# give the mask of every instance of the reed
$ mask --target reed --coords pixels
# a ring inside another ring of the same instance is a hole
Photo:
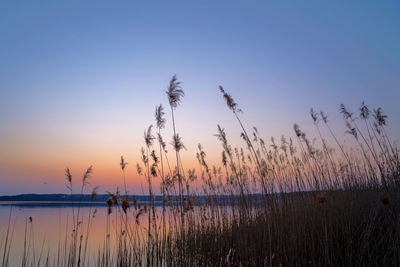
[[[175,75],[168,84],[167,96],[171,111],[173,134],[172,147],[175,151],[176,163],[174,170],[169,164],[166,146],[160,131],[165,127],[164,111],[161,105],[157,106],[155,114],[157,133],[155,138],[150,125],[144,132],[144,147],[141,151],[141,163],[136,165],[139,175],[147,181],[148,201],[143,204],[128,193],[125,174],[127,163],[123,156],[120,163],[123,177],[124,194],[109,192],[104,242],[91,262],[87,253],[89,236],[96,211],[92,212],[91,206],[85,223],[80,213],[80,204],[72,203],[72,234],[65,237],[64,246],[60,242],[54,266],[213,266],[379,266],[400,265],[400,170],[399,151],[387,134],[387,117],[380,108],[372,110],[363,101],[357,115],[342,105],[338,108],[348,129],[346,136],[354,139],[355,146],[343,145],[329,124],[327,114],[310,110],[311,121],[315,128],[315,133],[305,133],[299,125],[294,125],[293,138],[282,136],[278,139],[272,138],[266,143],[255,127],[247,130],[237,103],[221,85],[219,89],[240,130],[244,142],[242,147],[229,141],[228,134],[222,126],[217,125],[215,137],[221,146],[221,162],[212,164],[208,161],[206,149],[199,143],[196,155],[199,165],[197,169],[184,170],[180,152],[185,147],[176,129],[174,113],[185,93]],[[36,259],[32,219],[26,221],[24,251],[22,260],[23,266],[45,266],[52,262],[52,254],[43,259],[43,244]],[[11,247],[10,242],[11,216],[4,241],[3,266],[8,266],[7,256]],[[83,177],[81,191],[82,195],[93,168],[89,167]],[[72,197],[72,176],[70,170],[66,169],[67,185]],[[155,196],[155,179],[159,179],[161,196]],[[91,200],[98,194],[94,188]],[[154,150],[154,142],[157,138],[158,147]],[[161,204],[157,206],[156,197]]]

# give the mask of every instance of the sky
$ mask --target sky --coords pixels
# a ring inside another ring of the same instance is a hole
[[[112,190],[123,185],[119,161],[122,154],[129,164],[126,169],[127,183],[131,193],[140,194],[146,183],[143,177],[137,175],[135,166],[140,160],[140,148],[144,146],[143,131],[153,123],[155,105],[162,104],[166,107],[167,126],[162,133],[169,144],[172,137],[171,115],[165,91],[172,76],[176,74],[185,92],[181,105],[175,111],[177,129],[187,149],[181,153],[185,168],[196,167],[196,151],[198,143],[202,144],[210,162],[220,163],[221,146],[215,136],[218,124],[225,128],[232,143],[242,145],[239,139],[240,129],[232,114],[227,108],[218,89],[221,84],[233,97],[243,111],[241,118],[248,129],[256,125],[263,138],[293,136],[293,124],[297,123],[312,136],[316,134],[309,115],[310,107],[324,110],[330,117],[330,122],[344,143],[344,125],[338,107],[342,103],[355,112],[363,100],[372,108],[381,107],[389,117],[388,132],[393,140],[400,142],[400,48],[400,1],[148,1],[0,1],[0,195],[27,193],[66,193],[64,169],[69,166],[77,185],[86,167],[93,165],[92,185],[100,186],[100,191]]]

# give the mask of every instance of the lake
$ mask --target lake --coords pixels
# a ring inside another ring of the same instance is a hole
[[[72,205],[56,203],[2,203],[0,206],[0,235],[1,261],[3,257],[4,248],[7,237],[7,230],[9,229],[8,243],[11,247],[9,254],[9,266],[21,266],[24,253],[24,243],[25,245],[25,250],[29,250],[29,262],[34,262],[43,264],[49,254],[49,266],[57,265],[57,255],[60,254],[60,258],[65,258],[66,240],[71,240],[73,226],[72,222],[74,216],[77,216],[78,209],[76,205],[72,211]],[[86,205],[81,207],[79,213],[82,221],[81,228],[86,234],[87,228],[87,223],[90,211],[91,217],[91,222],[87,250],[87,266],[92,265],[89,263],[94,263],[99,251],[104,247],[104,242],[106,238],[106,229],[108,213],[107,206],[101,204],[90,207]],[[117,213],[114,206],[114,210],[110,217],[110,244],[116,244],[115,239],[118,227],[116,224],[121,213]],[[139,217],[138,224],[133,219],[133,211],[128,211],[131,213],[130,220],[131,226],[136,228],[139,235],[143,234],[146,229],[148,216],[144,215]],[[157,213],[157,221],[160,217],[160,207]]]

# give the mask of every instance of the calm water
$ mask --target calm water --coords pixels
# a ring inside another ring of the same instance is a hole
[[[72,206],[66,206],[20,205],[0,205],[0,247],[1,255],[0,261],[2,261],[7,230],[9,223],[9,218],[11,218],[10,228],[11,242],[11,250],[9,258],[9,266],[21,266],[23,252],[24,250],[25,225],[27,221],[28,237],[29,241],[29,231],[32,227],[32,236],[31,243],[35,248],[35,261],[37,262],[41,256],[42,263],[48,254],[50,257],[50,264],[56,260],[59,244],[62,248],[66,239],[70,238],[72,230]],[[92,212],[96,209],[96,214],[92,221],[88,244],[88,256],[93,264],[98,252],[103,246],[106,235],[107,206],[97,206],[92,208]],[[83,228],[86,233],[87,221],[90,207],[81,207],[80,211],[83,221]],[[114,209],[114,213],[110,217],[110,229],[111,233],[115,233],[116,219],[117,214]],[[142,230],[146,227],[147,214],[140,218],[140,225],[134,225]],[[115,239],[115,235],[111,235],[111,244],[114,244]],[[32,223],[29,223],[29,217],[32,217]],[[33,253],[31,253],[31,261],[33,258]],[[75,206],[75,216],[77,211]]]
[[[11,248],[9,258],[9,266],[21,266],[24,250],[25,236],[27,245],[29,244],[30,249],[28,262],[34,262],[36,263],[41,259],[41,267],[49,254],[49,266],[56,266],[58,252],[60,247],[60,259],[67,259],[64,248],[68,248],[69,242],[64,242],[71,240],[73,229],[73,211],[72,206],[66,203],[61,204],[52,202],[41,203],[25,202],[17,204],[0,202],[0,263],[3,258],[4,247],[8,226],[11,244]],[[104,247],[107,234],[106,228],[108,215],[107,207],[103,202],[91,207],[87,206],[80,206],[80,220],[82,223],[79,229],[83,230],[84,241],[86,236],[89,211],[93,216],[93,212],[96,211],[95,217],[92,216],[88,243],[86,266],[93,266],[96,260]],[[136,222],[136,216],[139,211],[131,207],[128,213],[128,221],[129,227],[134,235],[135,240],[141,240],[141,244],[147,238],[148,220],[149,212],[141,215]],[[110,239],[111,253],[116,250],[117,236],[120,237],[121,229],[121,216],[122,212],[118,213],[115,206],[112,213],[109,217],[110,227]],[[174,227],[177,216],[167,207],[166,218],[167,233],[169,227]],[[162,220],[162,206],[156,208],[157,223],[160,227]],[[195,219],[200,213],[199,207],[195,207],[190,213],[191,218]],[[77,208],[75,204],[74,211],[75,217],[77,214]],[[81,233],[78,231],[78,240]],[[29,221],[31,216],[32,222]]]

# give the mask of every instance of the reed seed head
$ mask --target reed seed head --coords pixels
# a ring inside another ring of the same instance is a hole
[[[346,123],[346,127],[349,129],[345,132],[347,133],[354,136],[357,140],[358,139],[358,135],[356,130],[347,120]]]
[[[179,152],[182,149],[186,149],[186,148],[183,143],[182,140],[182,138],[178,135],[180,134],[177,134],[173,136],[173,140],[172,140],[171,144],[174,148],[175,150]]]
[[[138,162],[136,165],[137,172],[141,177],[142,174],[142,170],[140,165],[139,164]]]
[[[340,108],[340,112],[341,112],[343,116],[346,120],[352,118],[353,114],[354,113],[349,112],[343,103],[342,105],[341,103]]]
[[[93,168],[91,165],[86,171],[83,176],[82,180],[84,184],[88,184],[88,182],[87,181],[89,177],[90,179],[90,176],[93,170]]]
[[[364,101],[363,101],[360,108],[360,117],[364,119],[368,119],[369,117],[370,112],[368,107],[365,105]]]
[[[67,178],[67,180],[70,184],[72,181],[72,175],[69,168],[66,168],[65,170],[65,174]]]
[[[152,150],[150,156],[151,154],[151,158],[152,158],[155,165],[157,165],[159,163],[159,159],[156,154],[155,150]]]
[[[374,115],[376,122],[379,126],[383,126],[387,124],[386,123],[387,115],[384,115],[382,111],[382,108],[379,107],[378,109],[374,110]]]
[[[157,106],[156,105],[155,114],[156,124],[157,128],[161,129],[165,127],[166,119],[164,118],[165,112],[163,111],[164,109],[162,105],[161,104]]]
[[[98,187],[94,187],[96,188],[93,188],[91,195],[91,200],[93,200],[98,196],[97,191]]]
[[[127,196],[126,195],[122,201],[121,206],[124,213],[126,214],[128,209],[130,208],[130,204]]]
[[[128,163],[126,162],[123,156],[121,156],[120,167],[121,165],[121,169],[123,172],[125,168]]]
[[[153,177],[157,177],[157,172],[155,163],[154,165],[153,163],[150,169],[151,173],[151,174]]]
[[[154,126],[150,125],[147,130],[144,131],[144,139],[147,147],[151,147],[153,144],[153,142],[155,138],[152,134],[152,127]]]
[[[328,123],[328,116],[324,114],[324,113],[321,109],[320,113],[321,117],[325,124]]]
[[[237,109],[237,104],[231,96],[231,95],[226,92],[222,86],[219,86],[219,89],[221,93],[222,93],[228,107],[230,109],[235,112],[239,109]]]
[[[175,74],[170,81],[168,88],[166,92],[170,106],[174,109],[175,108],[180,104],[181,100],[181,99],[184,95],[184,92],[180,86],[181,82],[179,82],[178,83],[177,78]]]
[[[315,124],[316,122],[317,124],[318,119],[318,115],[313,109],[312,107],[310,110],[310,114]]]

